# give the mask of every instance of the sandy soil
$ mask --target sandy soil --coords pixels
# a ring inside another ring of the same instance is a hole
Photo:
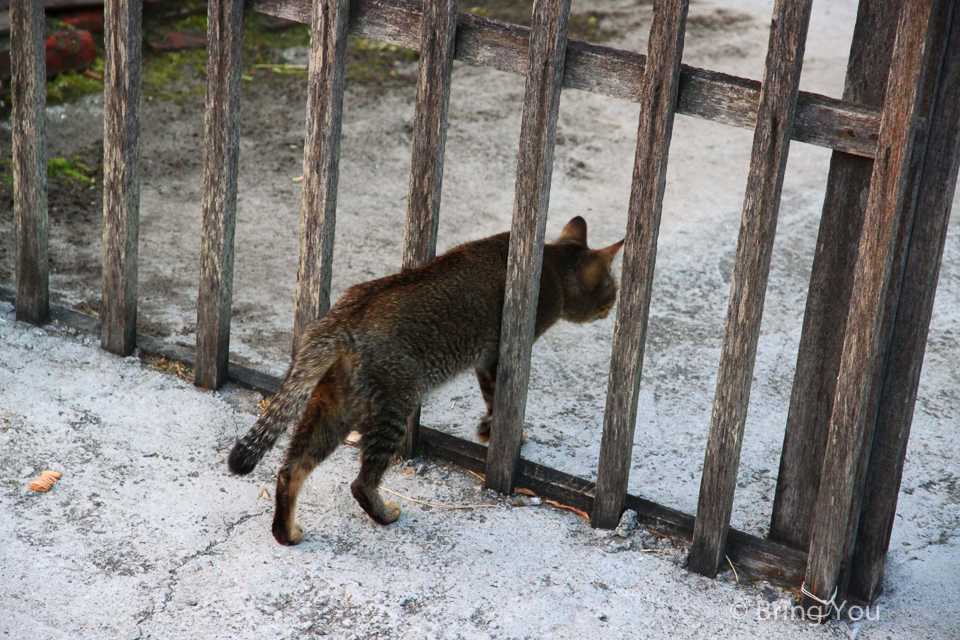
[[[0,628],[12,637],[239,637],[304,635],[450,637],[848,637],[959,638],[960,598],[949,585],[960,570],[960,515],[957,357],[958,241],[955,227],[948,240],[878,621],[811,626],[804,622],[760,620],[763,603],[789,603],[789,596],[763,585],[731,586],[732,572],[713,582],[685,572],[685,550],[640,531],[624,537],[594,533],[580,517],[546,507],[518,508],[479,489],[475,477],[433,462],[419,461],[392,471],[386,485],[410,496],[442,504],[497,504],[468,512],[409,505],[397,526],[379,529],[364,517],[345,490],[355,471],[355,451],[346,447],[313,475],[302,495],[301,518],[308,538],[298,549],[279,549],[269,535],[270,503],[259,496],[262,485],[271,491],[279,453],[267,458],[251,479],[230,478],[222,461],[226,449],[255,420],[256,395],[232,388],[210,394],[131,359],[108,357],[88,339],[14,324],[9,307],[3,305],[0,338],[0,482],[5,544],[0,572]],[[752,133],[681,116],[675,125],[635,443],[630,491],[693,514],[696,506]],[[244,86],[232,349],[235,358],[279,375],[288,363],[294,301],[304,113],[303,79],[259,74]],[[796,144],[791,148],[732,524],[759,536],[767,531],[829,156],[827,150]],[[144,102],[140,291],[141,330],[191,345],[195,339],[202,148],[202,99]],[[348,84],[345,106],[333,297],[352,284],[399,269],[407,188],[416,62],[398,58],[388,85]],[[523,79],[456,64],[438,249],[505,230],[510,226]],[[595,478],[613,325],[613,318],[587,326],[559,325],[535,345],[523,456],[585,478]],[[561,109],[548,235],[554,237],[573,214],[587,218],[592,245],[603,246],[623,237],[639,107],[590,94],[567,91]],[[101,187],[50,181],[54,301],[84,309],[99,308]],[[693,3],[684,62],[756,78],[761,78],[771,2]],[[815,4],[803,75],[803,89],[840,96],[856,2]],[[51,155],[95,158],[102,145],[102,104],[96,96],[47,110]],[[599,17],[595,35],[616,46],[645,51],[650,7],[626,0],[573,1],[575,13]],[[472,379],[465,376],[433,395],[424,410],[424,423],[471,438],[484,406]],[[0,209],[0,284],[13,285],[12,219],[6,202]],[[48,465],[66,474],[50,494],[34,495],[25,484]],[[0,122],[0,146],[9,153],[9,124]],[[296,63],[304,51],[291,48],[278,56]]]

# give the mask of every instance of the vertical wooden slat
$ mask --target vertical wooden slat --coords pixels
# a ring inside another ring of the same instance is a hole
[[[596,527],[611,528],[618,524],[627,491],[646,336],[669,151],[678,91],[688,0],[657,0],[654,5],[645,71],[641,85],[640,119],[617,314],[614,336],[592,524]]]
[[[241,53],[243,30],[243,0],[210,0],[208,4],[208,39],[204,166],[202,207],[200,284],[198,301],[196,385],[211,389],[219,388],[226,380],[229,355],[229,337],[231,312],[240,127]]]
[[[545,227],[548,208],[556,132],[571,0],[537,0],[533,10],[529,60],[521,128],[514,212],[511,232],[492,430],[487,465],[486,486],[506,494],[513,490],[520,449],[540,280]]]
[[[335,233],[347,33],[349,18],[349,0],[314,0],[308,86],[305,147],[304,151],[299,252],[293,346],[295,350],[300,336],[308,326],[329,310]]]
[[[847,594],[853,598],[871,603],[880,592],[886,555],[894,522],[898,495],[940,267],[960,162],[960,2],[954,0],[945,9],[943,47],[935,68],[938,76],[931,106],[922,113],[928,123],[924,156],[919,171],[914,219],[883,382],[869,462]]]
[[[876,376],[872,382],[864,416],[865,426],[863,445],[854,471],[852,496],[838,582],[839,592],[846,594],[850,573],[852,556],[857,534],[865,487],[864,483],[870,458],[883,382],[883,373],[886,369],[892,346],[892,338],[916,210],[918,188],[922,177],[921,171],[927,148],[926,124],[929,120],[938,82],[940,57],[943,52],[944,29],[950,0],[935,0],[931,15],[931,27],[927,33],[926,53],[917,110],[917,130],[911,153],[912,157],[904,188],[904,202],[894,243],[889,280],[881,309],[880,335],[875,367]]]
[[[39,0],[13,0],[10,7],[12,86],[12,100],[14,199],[14,211],[16,242],[16,272],[17,292],[15,305],[16,319],[38,325],[45,323],[49,317],[49,275],[45,97],[46,90],[44,12]]]
[[[850,307],[818,498],[813,514],[808,565],[805,580],[806,590],[823,601],[829,600],[834,593],[850,532],[851,513],[863,450],[871,431],[868,421],[877,375],[885,307],[894,255],[911,167],[928,40],[932,24],[932,0],[918,0],[905,3],[897,33],[881,123],[880,137],[859,247]],[[813,598],[805,595],[804,606],[817,606]]]
[[[139,208],[140,174],[140,108],[141,98],[142,0],[108,0],[105,6],[104,149],[104,200],[103,267],[101,318],[101,345],[106,350],[122,356],[130,355],[136,346]]]
[[[793,123],[812,0],[777,0],[772,23],[735,264],[723,346],[697,511],[693,543],[689,562],[691,570],[714,577],[725,546],[734,496],[744,427],[747,411],[782,186]]]
[[[855,261],[851,257],[856,255],[874,160],[835,151],[832,156],[813,265],[783,446],[771,521],[769,538],[804,550],[808,549],[812,510],[816,502],[852,287]],[[848,63],[844,100],[877,107],[882,106],[891,59],[891,43],[895,38],[902,0],[861,0]]]
[[[457,20],[457,0],[425,0],[421,27],[420,62],[413,136],[413,150],[403,254],[403,266],[407,268],[419,267],[435,257],[452,72]],[[420,410],[418,407],[409,419],[401,453],[406,459],[415,456],[418,448]]]

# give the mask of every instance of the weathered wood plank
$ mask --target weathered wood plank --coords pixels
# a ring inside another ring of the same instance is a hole
[[[817,244],[812,270],[771,520],[770,538],[804,550],[808,548],[812,513],[817,497],[852,287],[855,261],[850,258],[856,255],[873,165],[873,160],[835,151],[831,161]],[[860,3],[848,64],[844,100],[878,107],[882,106],[891,59],[890,42],[894,41],[902,1],[864,0]]]
[[[74,8],[78,6],[96,4],[92,2],[78,2],[78,0],[40,0],[39,4],[45,9],[53,9],[57,10],[62,9]],[[0,0],[0,12],[11,6],[10,0]],[[148,4],[156,2],[164,2],[168,0],[144,0]]]
[[[534,6],[528,70],[521,127],[514,210],[507,267],[506,289],[501,329],[500,352],[490,445],[486,486],[508,495],[513,489],[519,458],[540,281],[544,238],[551,183],[555,140],[571,0],[539,0]]]
[[[723,558],[728,558],[740,574],[754,580],[763,580],[790,589],[796,589],[802,582],[807,563],[807,553],[768,540],[759,538],[730,528]]]
[[[413,131],[413,147],[403,254],[403,267],[408,268],[420,267],[435,257],[448,117],[451,80],[455,44],[457,13],[457,0],[425,0],[421,30],[419,72]],[[402,457],[411,458],[417,454],[420,418],[419,407],[410,417],[401,450]]]
[[[219,388],[227,378],[233,275],[240,123],[241,52],[243,31],[243,0],[211,0],[208,4],[207,86],[206,93],[204,167],[202,205],[200,282],[198,300],[196,385],[210,389]]]
[[[731,286],[731,293],[699,498],[697,516],[689,564],[692,571],[715,577],[725,546],[734,497],[744,428],[747,412],[782,187],[795,111],[812,0],[797,2],[778,0],[775,4],[743,213]]]
[[[347,34],[349,15],[349,0],[316,0],[314,5],[308,83],[299,245],[299,252],[293,346],[295,350],[302,332],[329,310],[333,253],[335,234]]]
[[[13,144],[12,152],[14,183],[14,224],[16,239],[16,319],[38,325],[45,323],[49,316],[49,235],[47,199],[46,132],[45,105],[46,88],[43,8],[37,0],[13,0],[10,13],[11,30],[12,104],[11,120]]]
[[[923,160],[920,164],[913,224],[892,333],[891,346],[886,362],[874,436],[870,453],[854,553],[849,572],[848,596],[870,603],[880,594],[886,555],[895,518],[897,501],[927,337],[960,162],[960,4],[955,0],[944,11],[947,15],[937,21],[944,29],[942,52],[938,62],[930,65],[937,73],[932,104],[922,112],[928,123]]]
[[[136,347],[140,173],[140,115],[141,93],[142,0],[108,0],[105,5],[104,27],[105,64],[104,83],[104,189],[103,267],[101,317],[101,344],[104,349],[121,356],[129,356]]]
[[[872,434],[870,418],[874,387],[878,382],[878,369],[885,307],[890,286],[890,277],[909,178],[927,54],[927,44],[931,32],[934,0],[919,0],[904,3],[894,48],[881,124],[877,159],[875,163],[859,247],[850,307],[818,497],[813,515],[808,566],[805,577],[806,590],[826,602],[834,593],[851,529],[851,514],[864,447]],[[805,595],[804,606],[817,606],[816,601]]]
[[[596,527],[613,528],[618,524],[627,492],[645,344],[669,151],[678,91],[688,0],[657,0],[654,5],[648,52],[640,98],[641,110],[620,288],[613,343],[597,481],[597,494],[591,523]]]
[[[927,148],[926,132],[938,79],[938,64],[941,55],[949,2],[936,1],[931,16],[931,28],[927,34],[927,56],[921,85],[917,121],[917,130],[904,192],[904,206],[896,233],[889,282],[881,309],[880,338],[875,368],[877,376],[872,383],[865,416],[866,430],[864,444],[855,468],[851,503],[838,580],[839,593],[846,594],[861,512],[867,468],[869,462],[883,383],[882,378],[892,346],[892,337],[916,209],[918,184],[921,177],[920,171]]]
[[[874,156],[879,125],[879,110],[806,92],[800,92],[792,135],[796,140],[868,157]],[[760,94],[760,82],[712,71],[682,65],[677,112],[747,129],[754,129]],[[634,102],[639,100],[645,55],[571,39],[567,47],[563,86]],[[467,14],[458,16],[456,60],[522,75],[526,73],[529,56],[529,28]],[[350,30],[353,34],[415,50],[419,47],[421,4],[407,0],[353,0]],[[310,0],[248,0],[249,9],[306,23],[310,22]]]

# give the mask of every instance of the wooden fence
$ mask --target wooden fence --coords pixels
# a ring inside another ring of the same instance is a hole
[[[636,509],[645,526],[691,541],[690,569],[713,577],[726,557],[744,574],[794,588],[804,584],[806,604],[828,601],[838,591],[866,603],[879,593],[960,156],[960,0],[861,0],[843,100],[798,91],[812,0],[776,0],[763,82],[681,65],[688,0],[655,0],[647,56],[566,38],[571,0],[537,0],[530,29],[457,12],[456,0],[285,0],[209,0],[201,277],[196,351],[136,334],[137,278],[141,0],[107,0],[106,22],[103,302],[100,320],[49,304],[44,119],[43,20],[39,0],[15,0],[11,3],[17,291],[0,291],[15,304],[18,319],[41,324],[51,317],[101,334],[102,348],[125,356],[139,348],[194,364],[197,385],[216,389],[230,378],[271,393],[278,379],[228,362],[237,184],[243,12],[251,10],[312,24],[295,334],[329,309],[347,35],[352,33],[421,52],[403,265],[420,266],[435,254],[451,75],[453,59],[527,76],[493,431],[489,448],[418,425],[419,412],[412,417],[403,451],[439,456],[486,475],[487,486],[508,494],[517,484],[591,513],[594,527],[612,528],[625,508]],[[595,484],[519,458],[560,93],[564,86],[640,103],[641,111],[598,475]],[[626,493],[669,149],[676,112],[754,130],[754,142],[696,518]],[[783,179],[790,142],[796,140],[833,150],[768,540],[729,527]]]

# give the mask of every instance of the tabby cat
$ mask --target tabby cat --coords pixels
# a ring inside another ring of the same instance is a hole
[[[295,520],[295,505],[300,488],[314,467],[327,457],[353,428],[361,433],[361,471],[351,486],[354,497],[371,518],[382,525],[396,521],[401,513],[397,502],[382,499],[377,489],[401,442],[408,418],[428,392],[465,370],[474,367],[488,411],[479,428],[480,438],[487,439],[491,428],[509,242],[508,232],[458,246],[424,266],[351,287],[330,311],[301,336],[292,362],[278,392],[251,430],[236,443],[228,458],[229,469],[236,474],[249,474],[285,429],[296,426],[278,476],[273,533],[277,541],[288,546],[300,542],[304,533]],[[545,245],[535,331],[537,338],[559,319],[580,323],[606,318],[615,301],[616,285],[610,266],[623,241],[601,250],[588,249],[586,222],[578,215],[566,225],[557,242]]]

